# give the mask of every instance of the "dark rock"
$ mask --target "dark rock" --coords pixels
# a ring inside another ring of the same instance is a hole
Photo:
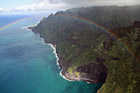
[[[88,45],[84,45],[81,47],[86,48],[90,48]]]
[[[33,30],[34,27],[29,27],[27,28]]]
[[[112,47],[113,41],[115,41],[114,37],[107,35],[105,40],[103,44],[104,48],[104,50],[108,50],[107,51]]]
[[[133,25],[134,26],[140,28],[140,21],[135,21]]]
[[[120,62],[120,58],[114,57],[109,60],[119,60]]]
[[[77,67],[76,70],[77,72],[86,73],[87,73],[86,77],[83,78],[88,78],[90,83],[95,83],[95,82],[98,83],[102,83],[100,82],[105,83],[107,75],[108,70],[107,70],[106,66],[102,64],[97,64],[93,63],[91,64]],[[91,79],[92,81],[90,81]],[[92,82],[93,80],[94,82]]]
[[[101,58],[96,58],[96,61],[100,63],[104,63],[105,61],[105,59]]]

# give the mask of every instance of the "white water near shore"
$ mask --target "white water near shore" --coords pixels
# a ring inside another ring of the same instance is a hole
[[[73,81],[75,80],[71,80],[65,77],[62,73],[63,69],[62,71],[61,69],[60,74],[65,80],[69,81]]]
[[[47,45],[48,41],[44,38],[44,40],[39,37],[36,33],[26,27],[34,24],[39,20],[41,20],[41,18],[30,19],[30,21],[27,20],[17,24],[12,25],[12,27],[10,27],[4,31],[1,32],[2,38],[0,38],[0,44],[3,46],[0,46],[0,56],[1,60],[0,71],[2,74],[0,77],[0,88],[1,92],[10,93],[14,93],[25,92],[26,89],[26,93],[38,93],[36,92],[42,93],[46,93],[50,92],[55,93],[63,93],[67,92],[68,93],[81,93],[81,91],[84,93],[93,93],[94,89],[96,92],[96,84],[91,84],[89,85],[83,82],[74,82],[66,80],[62,77],[61,78],[60,71],[62,70],[62,74],[68,78],[70,76],[66,76],[67,72],[65,74],[65,70],[60,69],[59,70],[56,64],[56,58],[54,53],[53,55],[53,49],[49,46]],[[2,25],[1,23],[1,27],[6,24],[10,24],[12,22],[25,17],[17,15],[19,16],[7,15],[9,16],[4,16],[0,17]],[[59,51],[57,51],[59,58],[60,68],[61,66],[61,54],[59,57]],[[58,49],[58,45],[57,44],[56,50]],[[21,88],[17,88],[18,85]],[[45,39],[46,43],[44,41],[44,45],[43,42]],[[8,73],[4,73],[7,72],[8,70]],[[25,18],[27,17],[26,15]],[[62,66],[63,68],[63,63]],[[24,76],[25,78],[22,77]]]
[[[40,37],[40,36],[41,35],[37,34],[39,38],[41,38],[41,39],[43,43],[49,45],[53,50],[54,55],[55,54],[56,59],[56,63],[58,67],[58,69],[61,69],[58,61],[59,61],[59,59],[58,55],[56,51],[56,47],[52,44],[50,43],[46,43],[44,39]],[[70,81],[74,81],[72,80],[67,79],[64,75],[62,75],[63,68],[60,72],[60,74],[64,79]],[[30,26],[26,27],[23,27],[21,28],[29,31],[31,31],[31,29],[27,28],[32,26]]]
[[[75,80],[71,80],[65,77],[62,73],[63,69],[60,68],[59,62],[59,58],[57,53],[56,50],[56,46],[54,46],[54,45],[50,43],[46,43],[44,39],[45,38],[40,37],[40,36],[41,35],[37,34],[39,38],[41,38],[41,39],[43,43],[49,45],[53,50],[54,55],[55,53],[56,60],[56,64],[58,67],[58,69],[62,69],[61,70],[59,74],[61,75],[59,76],[62,76],[65,80],[69,81],[73,81]],[[26,30],[31,31],[30,28],[29,30],[27,26]],[[86,82],[89,84],[90,84],[90,82]],[[24,27],[23,26],[23,28],[24,28]]]
[[[28,29],[28,25],[27,27],[22,27],[22,29],[26,30],[31,31],[31,29]]]
[[[56,63],[58,67],[58,69],[61,69],[59,65],[59,61],[58,63],[59,58],[56,52],[56,49],[53,44],[49,43],[46,43],[44,39],[40,37],[40,36],[41,35],[37,34],[39,38],[41,38],[41,39],[43,43],[48,45],[51,46],[52,50],[53,48],[53,52],[55,55],[56,59]]]
[[[42,38],[41,38],[44,43],[45,44],[49,45],[49,47],[50,45],[53,50],[54,55],[55,53],[56,61],[57,65],[59,69],[61,69],[59,63],[59,61],[58,63],[59,59],[58,55],[56,51],[56,48],[53,44],[49,43],[45,43],[44,39]],[[70,81],[74,81],[72,80],[71,80],[65,77],[62,73],[63,70],[61,70],[60,73],[60,74],[65,80]]]
[[[60,76],[62,76],[65,80],[69,81],[73,81],[75,80],[71,80],[65,77],[62,73],[63,69],[60,68],[59,61],[58,63],[59,59],[58,55],[56,51],[56,47],[52,44],[50,43],[46,43],[44,39],[39,36],[41,35],[37,34],[39,38],[41,38],[44,44],[46,44],[50,46],[51,46],[52,50],[53,48],[53,52],[55,55],[56,59],[56,63],[58,67],[58,69],[61,69],[60,73],[59,72]]]
[[[59,61],[59,58],[56,52],[56,49],[55,46],[50,43],[49,43],[47,45],[51,46],[52,49],[53,49],[53,52],[55,54],[55,57],[56,57],[56,62],[59,69],[60,69],[60,66],[58,61]],[[44,39],[43,39],[44,40]],[[44,42],[45,42],[45,41]],[[46,44],[46,43],[45,43]]]
[[[28,28],[30,27],[33,27],[38,25],[40,22],[39,20],[36,24],[28,26],[23,27],[21,28],[29,31],[33,31],[32,30]]]
[[[52,45],[54,44],[49,43],[45,43],[44,39],[42,38],[41,38],[44,43],[45,44],[46,44],[52,47],[53,51],[53,52],[55,55],[58,68],[61,69],[58,61],[59,61],[59,59],[58,55],[56,51],[56,46]],[[60,71],[60,75],[66,80],[69,81],[73,81],[75,80],[71,80],[65,77],[62,73],[63,69]],[[89,84],[90,84],[90,82],[86,82]],[[38,33],[38,35],[39,35],[39,34]]]

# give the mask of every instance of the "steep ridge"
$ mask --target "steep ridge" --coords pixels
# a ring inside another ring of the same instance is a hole
[[[105,83],[103,87],[100,90],[100,92],[107,93],[112,93],[118,91],[121,93],[126,93],[130,91],[130,93],[138,93],[139,89],[138,87],[140,83],[139,80],[140,73],[139,66],[139,30],[140,30],[139,26],[139,21],[136,21],[133,26],[125,27],[130,25],[136,20],[140,19],[140,13],[137,11],[140,11],[140,6],[121,7],[113,6],[108,7],[97,7],[83,8],[71,9],[64,12],[62,11],[58,12],[54,15],[50,15],[48,18],[44,18],[36,27],[31,28],[34,32],[39,34],[44,39],[46,43],[51,43],[56,46],[57,53],[59,58],[59,64],[62,70],[62,73],[67,79],[79,81],[84,81],[92,83]],[[103,30],[102,26],[103,26],[110,30],[110,35]],[[93,24],[89,24],[89,20],[94,22],[100,25]],[[131,13],[130,10],[134,10]],[[111,29],[116,29],[112,31]],[[107,75],[108,72],[108,77]]]
[[[100,53],[102,53],[102,58],[103,56],[105,60],[106,59],[105,65],[107,66],[108,70],[108,76],[104,85],[100,90],[99,93],[139,93],[140,91],[140,87],[139,89],[140,83],[140,24],[136,24],[138,25],[135,24],[140,22],[140,21],[135,21],[133,25],[128,27],[120,28],[116,29],[112,31],[111,32],[117,36],[119,40],[119,41],[112,39],[110,39],[114,37],[107,36],[106,39],[104,43],[104,50]],[[121,41],[123,44],[118,43]]]

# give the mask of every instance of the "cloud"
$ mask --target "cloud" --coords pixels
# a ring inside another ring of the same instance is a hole
[[[14,8],[10,9],[4,9],[0,8],[0,11],[9,11],[7,12],[14,11],[52,11],[65,10],[70,8],[81,7],[94,6],[98,6],[113,5],[120,5],[118,6],[127,5],[131,5],[140,4],[140,0],[36,0],[38,3],[29,4],[25,5],[20,5],[17,7],[13,9]]]
[[[0,8],[0,11],[2,11],[2,10],[6,12],[15,12],[18,11],[16,12],[23,11],[53,11],[64,10],[65,9],[67,4],[63,3],[65,2],[55,3],[51,2],[51,0],[43,0],[39,1],[41,0],[35,0],[39,2],[37,3],[23,5],[20,5],[14,8],[8,8],[4,9]]]
[[[3,8],[0,8],[0,12],[3,12]]]
[[[15,11],[16,10],[21,11],[44,11],[42,10],[48,11],[46,10],[50,11],[54,11],[60,9],[64,9],[62,8],[66,7],[66,4],[62,3],[64,2],[58,3],[54,3],[49,1],[51,0],[43,0],[38,3],[31,4],[23,5],[16,7]]]
[[[62,2],[67,4],[72,7],[82,7],[86,6],[84,7],[89,6],[94,6],[109,5],[119,5],[120,6],[125,5],[129,5],[140,4],[140,0],[52,0],[50,1],[57,2]]]

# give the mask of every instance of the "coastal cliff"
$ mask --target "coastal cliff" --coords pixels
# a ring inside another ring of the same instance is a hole
[[[140,38],[140,34],[139,21],[134,21],[140,19],[140,13],[137,11],[140,11],[140,6],[123,7],[111,6],[109,7],[101,7],[79,8],[66,10],[66,12],[60,11],[55,14],[41,20],[41,21],[36,27],[30,28],[34,32],[39,34],[41,38],[43,38],[46,43],[50,43],[56,46],[56,51],[59,58],[59,65],[62,70],[61,74],[66,78],[70,80],[81,81],[92,83],[105,83],[101,89],[100,89],[99,93],[115,93],[113,92],[120,93],[138,93],[140,90],[138,87],[140,86],[140,71],[139,66],[140,62],[139,57],[140,59],[140,44],[139,40]],[[131,10],[135,10],[135,12],[128,12]],[[109,30],[104,29],[103,26]],[[96,23],[89,22],[91,21]],[[98,10],[98,15],[97,13]]]

